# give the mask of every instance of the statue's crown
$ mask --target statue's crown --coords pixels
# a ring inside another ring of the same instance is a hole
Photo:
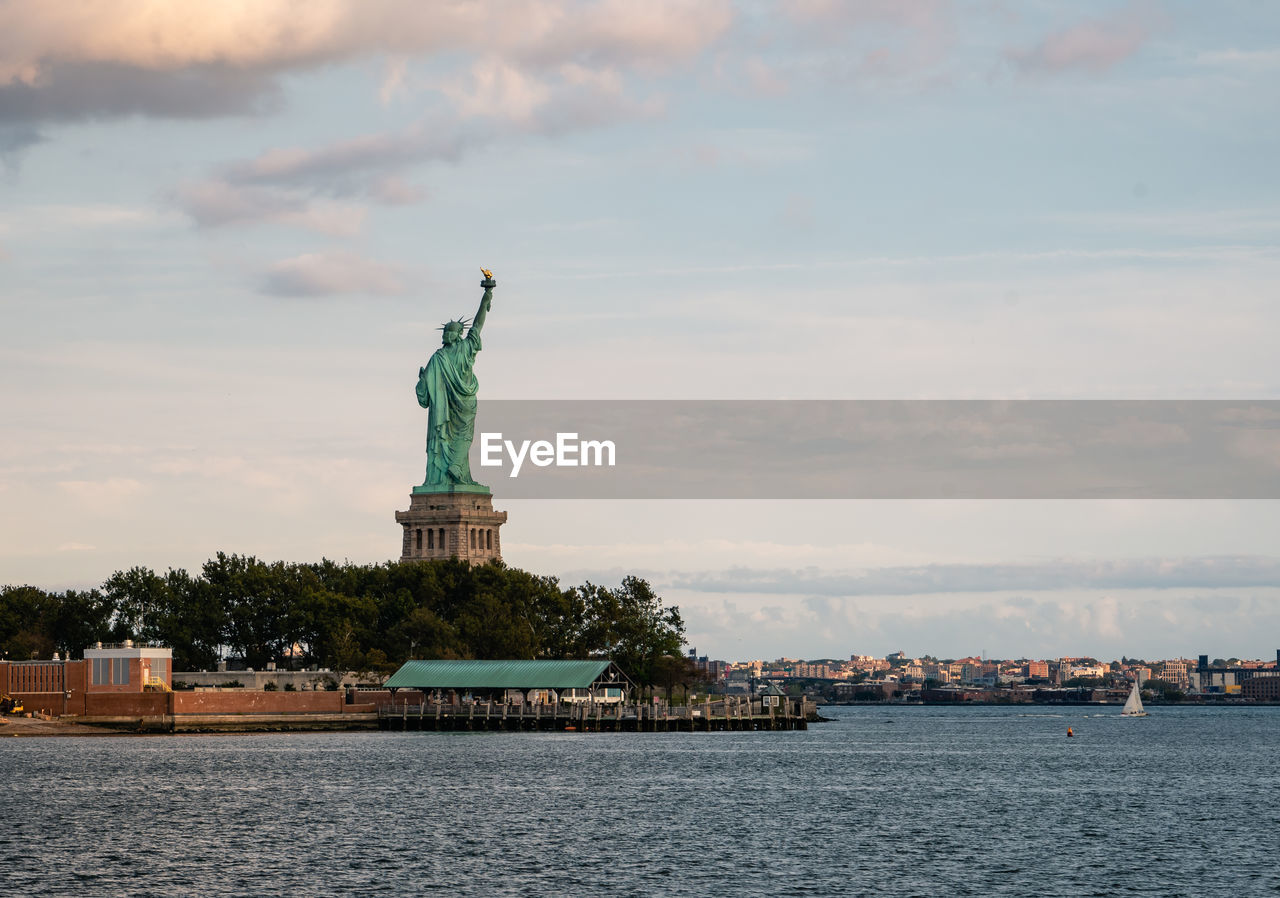
[[[436,329],[443,331],[456,330],[461,330],[465,328],[469,322],[469,319],[465,318],[448,321],[448,322]]]

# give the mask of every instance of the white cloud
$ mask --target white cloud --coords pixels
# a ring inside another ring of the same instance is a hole
[[[56,486],[80,509],[86,513],[96,515],[117,514],[136,500],[149,492],[149,488],[138,480],[126,477],[113,477],[102,480],[75,480],[59,481]]]
[[[207,227],[262,222],[272,222],[334,236],[351,236],[361,232],[367,212],[364,207],[354,204],[317,201],[302,191],[262,186],[234,184],[226,180],[213,178],[181,184],[174,192],[175,201],[198,226]]]
[[[57,485],[62,489],[73,494],[84,495],[93,494],[109,501],[120,500],[139,493],[143,490],[143,485],[136,480],[125,478],[109,478],[105,480],[96,481],[86,480],[60,481]]]
[[[1233,48],[1224,50],[1199,52],[1194,59],[1196,64],[1215,67],[1241,69],[1260,72],[1280,68],[1280,49],[1271,48],[1263,50],[1244,50]]]
[[[291,0],[264,0],[195,4],[172,0],[106,0],[69,6],[26,0],[0,5],[0,119],[37,121],[137,113],[174,117],[253,112],[274,94],[277,74],[374,55],[392,58],[379,92],[384,100],[402,86],[408,58],[440,52],[497,55],[524,68],[554,68],[573,62],[600,69],[619,64],[662,68],[689,58],[725,33],[733,17],[728,0],[655,0],[642,4],[610,0],[481,0],[469,3],[425,4],[402,0],[316,0],[303,8]]]
[[[652,0],[641,5],[621,0],[576,3],[571,0],[480,0],[468,3],[422,4],[404,0],[315,0],[301,8],[292,0],[237,0],[195,5],[177,0],[103,0],[70,6],[29,0],[15,0],[0,7],[0,82],[37,85],[49,68],[60,63],[116,64],[164,72],[203,64],[262,70],[313,66],[368,53],[416,54],[443,50],[499,50],[517,53],[528,59],[580,56],[628,61],[670,61],[688,57],[727,29],[733,14],[726,0]]]
[[[337,235],[357,233],[363,225],[364,210],[349,204],[324,204],[319,198],[342,199],[360,197],[385,206],[419,203],[427,193],[406,179],[404,172],[413,166],[435,161],[454,161],[471,149],[529,134],[560,134],[658,114],[663,109],[660,98],[634,100],[626,94],[622,77],[614,70],[597,70],[567,63],[554,71],[535,74],[520,70],[494,57],[475,62],[467,76],[450,79],[436,86],[455,103],[457,115],[435,115],[396,131],[363,135],[316,148],[278,147],[218,168],[206,178],[181,185],[172,193],[176,202],[198,225],[205,227],[266,221]]]
[[[1280,620],[1273,588],[1247,596],[1225,591],[1190,591],[1175,595],[1078,593],[1035,596],[960,596],[895,598],[887,601],[804,596],[731,596],[708,598],[677,591],[661,591],[665,600],[680,607],[691,643],[715,657],[736,660],[779,657],[846,657],[853,652],[881,655],[894,650],[952,658],[983,652],[994,658],[1055,658],[1065,655],[1087,655],[1106,660],[1128,656],[1155,659],[1193,655],[1205,651],[1268,659],[1274,650],[1260,633],[1272,632]]]
[[[824,28],[846,30],[879,23],[922,29],[942,28],[951,10],[951,4],[946,0],[920,0],[910,3],[903,3],[896,0],[863,0],[857,3],[849,3],[842,0],[788,0],[782,5],[786,14],[795,20]]]
[[[398,56],[387,60],[379,91],[379,98],[384,106],[390,104],[393,99],[406,88],[409,65],[408,57]]]
[[[499,117],[521,122],[530,120],[535,110],[545,104],[550,96],[550,89],[541,79],[525,73],[496,57],[486,57],[474,63],[467,77],[443,84],[442,89],[454,102],[459,111],[467,117],[486,116]]]
[[[1073,70],[1081,70],[1096,74],[1102,73],[1136,54],[1152,34],[1153,22],[1131,9],[1112,16],[1081,22],[1048,35],[1035,47],[1010,51],[1008,56],[1022,71],[1030,73],[1055,73]]]
[[[837,85],[904,84],[928,87],[941,76],[939,66],[946,61],[954,43],[953,6],[949,0],[921,0],[905,3],[894,0],[865,0],[853,4],[839,0],[791,0],[782,6],[784,15],[798,31],[800,39],[809,50],[808,64],[796,66],[790,75],[780,75],[775,71],[757,83],[765,95],[776,90],[778,81],[804,75],[807,66],[827,81]],[[753,75],[749,67],[745,74],[748,79]]]
[[[454,110],[396,132],[368,135],[315,149],[276,148],[181,186],[174,192],[179,205],[201,226],[267,221],[333,234],[358,232],[363,213],[348,206],[316,208],[315,197],[362,197],[384,205],[419,202],[424,193],[404,179],[405,168],[432,160],[455,159],[468,148],[520,133],[554,134],[659,114],[664,106],[658,97],[634,97],[628,86],[627,72],[658,73],[692,58],[727,32],[734,14],[727,0],[658,0],[642,4],[611,0],[486,0],[455,4],[421,4],[399,0],[318,0],[302,9],[289,0],[190,5],[176,0],[108,0],[68,7],[19,0],[0,7],[0,160],[12,167],[23,150],[42,139],[33,123],[140,115],[177,118],[256,114],[280,105],[280,74],[371,56],[386,60],[378,95],[384,104],[410,89],[409,68],[414,59],[443,53],[469,70],[411,87],[436,89],[456,104]]]
[[[270,294],[294,297],[311,297],[344,294],[365,294],[388,295],[402,293],[405,288],[403,276],[396,267],[362,257],[346,251],[335,250],[325,252],[301,255],[275,263],[266,271],[262,283],[262,290]]]
[[[790,595],[800,594],[842,597],[1045,591],[1068,589],[1164,589],[1242,587],[1270,587],[1280,582],[1280,559],[1260,556],[1215,556],[1195,558],[1098,559],[1083,560],[1063,559],[1021,564],[939,564],[847,570],[734,568],[727,571],[669,572],[660,576],[679,590],[718,593]]]

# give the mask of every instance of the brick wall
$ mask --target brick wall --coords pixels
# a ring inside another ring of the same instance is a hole
[[[342,709],[341,693],[335,692],[262,692],[237,691],[233,692],[174,692],[174,714],[287,713],[339,713]]]
[[[51,693],[15,692],[7,693],[13,698],[22,702],[25,712],[40,713],[55,716],[61,716],[64,712],[65,694],[61,692]]]
[[[77,712],[76,695],[69,700],[65,692],[78,687],[83,690],[83,662],[20,662],[0,661],[0,692],[21,701],[26,711],[55,715]]]
[[[96,717],[154,717],[172,713],[169,700],[170,694],[161,692],[109,693],[100,693],[90,692],[85,697],[85,716]]]

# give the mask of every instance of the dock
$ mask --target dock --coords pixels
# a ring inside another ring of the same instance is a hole
[[[378,725],[381,730],[400,731],[436,730],[443,731],[548,731],[598,733],[621,732],[698,732],[806,730],[812,705],[801,699],[778,698],[778,703],[767,706],[759,699],[729,697],[690,705],[673,706],[662,703],[643,704],[557,703],[516,704],[491,701],[433,701],[388,703],[378,708]]]

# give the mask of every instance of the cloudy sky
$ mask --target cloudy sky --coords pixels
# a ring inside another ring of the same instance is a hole
[[[412,388],[445,319],[474,313],[481,265],[500,282],[477,369],[484,398],[624,399],[1279,399],[1280,253],[1280,9],[1254,2],[688,2],[265,0],[211,4],[134,0],[59,3],[0,1],[0,582],[83,588],[133,564],[193,568],[219,550],[294,560],[387,561],[401,546],[393,515],[422,477],[424,418]],[[685,613],[692,643],[716,657],[839,656],[853,652],[1017,655],[1272,656],[1280,639],[1280,502],[503,501],[507,562],[577,582],[643,572]]]

